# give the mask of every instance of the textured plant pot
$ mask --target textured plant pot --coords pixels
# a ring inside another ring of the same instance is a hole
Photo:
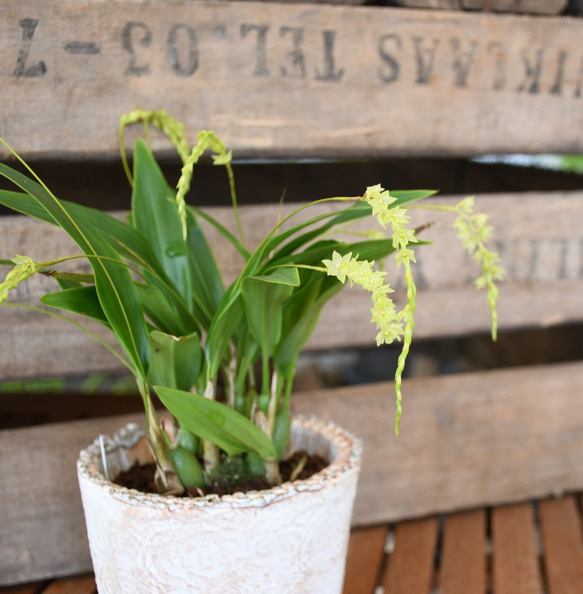
[[[342,591],[346,555],[352,510],[361,463],[361,442],[333,424],[297,417],[293,422],[290,451],[302,449],[330,460],[329,466],[309,479],[286,484],[267,490],[221,497],[213,495],[200,498],[181,498],[147,494],[114,485],[104,477],[99,440],[81,452],[77,465],[93,565],[100,594],[215,593],[334,594]],[[136,459],[142,463],[152,460],[144,432],[129,424],[112,438],[104,438],[110,477],[130,467]]]

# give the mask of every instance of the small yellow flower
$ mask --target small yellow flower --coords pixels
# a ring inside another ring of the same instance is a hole
[[[334,251],[332,256],[332,260],[323,260],[323,263],[327,271],[328,276],[335,276],[343,285],[350,271],[350,265],[352,258],[352,254],[351,252],[342,257],[338,252]]]

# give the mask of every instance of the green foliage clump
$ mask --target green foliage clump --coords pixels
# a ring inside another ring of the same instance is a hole
[[[119,133],[123,162],[132,187],[132,206],[126,223],[105,213],[58,199],[29,168],[29,177],[0,163],[0,174],[18,186],[21,191],[0,191],[0,204],[60,227],[77,243],[93,269],[91,274],[78,275],[61,272],[54,267],[76,255],[39,263],[21,255],[11,260],[16,265],[0,286],[0,302],[5,301],[10,291],[35,273],[49,273],[60,285],[60,290],[43,296],[42,301],[57,316],[56,310],[91,317],[110,329],[119,344],[113,351],[134,375],[145,406],[149,439],[156,458],[160,491],[177,493],[190,486],[198,488],[244,475],[264,474],[271,485],[280,482],[278,466],[290,436],[290,399],[297,359],[314,328],[324,305],[348,283],[361,286],[372,295],[371,320],[377,327],[377,344],[404,341],[395,379],[397,397],[396,432],[402,411],[401,379],[413,334],[416,294],[412,268],[415,263],[416,230],[409,227],[409,207],[432,195],[433,191],[386,191],[379,185],[368,187],[362,197],[330,197],[301,206],[275,225],[253,252],[246,245],[238,210],[230,152],[213,132],[200,132],[196,145],[190,149],[182,125],[164,112],[137,111],[122,117]],[[474,213],[470,198],[453,207],[432,206],[456,214],[455,226],[464,246],[482,268],[476,286],[487,289],[495,336],[497,285],[503,274],[497,255],[485,246],[491,232],[485,215]],[[196,163],[209,150],[215,163],[227,169],[237,232],[236,236],[207,213],[186,203]],[[173,187],[166,181],[147,142],[137,140],[131,172],[123,149],[125,126],[144,122],[148,139],[150,124],[162,130],[172,142],[183,162],[181,177]],[[199,221],[211,224],[243,257],[241,272],[230,285],[226,286]],[[398,310],[380,263],[391,254],[405,273],[408,302]],[[170,440],[151,403],[154,391],[178,423],[178,433],[195,437],[194,447]],[[364,240],[351,242],[334,239],[334,233],[365,217],[375,219],[384,233],[375,232]],[[345,207],[293,224],[294,217],[311,206],[331,202],[346,203]],[[217,396],[218,385],[225,386],[225,401]]]

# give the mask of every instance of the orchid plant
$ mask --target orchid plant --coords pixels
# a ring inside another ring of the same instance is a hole
[[[348,283],[359,286],[372,294],[372,321],[378,329],[377,345],[403,340],[396,376],[396,432],[402,412],[401,380],[414,329],[416,289],[412,270],[418,236],[409,223],[408,209],[435,193],[431,191],[388,191],[378,185],[367,188],[362,197],[331,197],[300,206],[277,224],[253,252],[246,245],[239,215],[230,152],[213,132],[200,131],[196,145],[190,148],[182,125],[163,111],[139,111],[124,116],[120,121],[119,136],[123,163],[132,187],[132,205],[126,223],[95,209],[58,199],[22,160],[28,176],[0,163],[0,174],[18,187],[18,191],[0,190],[0,203],[20,213],[57,225],[77,243],[83,254],[41,262],[19,255],[7,262],[14,266],[0,286],[0,302],[6,302],[9,292],[32,275],[50,273],[61,288],[42,297],[44,311],[83,326],[58,310],[92,318],[109,328],[117,340],[117,349],[105,344],[134,375],[146,412],[148,436],[157,466],[156,482],[160,492],[177,494],[192,488],[202,491],[235,459],[243,473],[264,476],[271,485],[280,482],[279,465],[290,437],[290,402],[297,359],[315,326],[323,306]],[[496,336],[497,283],[504,274],[497,255],[486,246],[492,230],[485,215],[474,213],[473,199],[467,198],[455,206],[425,205],[454,213],[457,234],[482,271],[475,284],[485,289],[492,314],[492,334]],[[227,168],[237,236],[204,211],[186,203],[195,164],[209,150],[216,165]],[[210,224],[237,249],[244,263],[238,277],[226,287],[199,221]],[[150,125],[162,130],[176,149],[183,163],[180,179],[172,188],[163,175],[148,144]],[[376,219],[384,233],[351,242],[333,239],[333,232],[363,218]],[[406,306],[397,309],[382,261],[391,254],[404,272],[407,290]],[[129,169],[124,147],[125,127],[142,122],[145,127],[146,139],[135,144],[133,172]],[[294,224],[293,220],[300,211],[325,202],[347,203],[343,208]],[[172,415],[178,429],[171,438],[153,407],[153,392]],[[80,256],[89,259],[91,274],[76,274],[58,270],[61,263]],[[218,385],[224,386],[224,397],[218,395]]]

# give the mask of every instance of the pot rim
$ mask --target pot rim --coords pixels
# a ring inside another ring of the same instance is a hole
[[[362,444],[361,440],[331,421],[322,421],[316,418],[294,415],[292,422],[292,432],[304,430],[317,435],[327,441],[335,452],[335,458],[328,466],[307,479],[290,482],[268,489],[220,496],[215,494],[192,498],[148,493],[126,488],[107,480],[100,468],[102,452],[101,447],[102,439],[106,454],[110,454],[121,448],[128,450],[147,434],[135,423],[130,423],[120,429],[112,436],[102,436],[80,452],[77,464],[79,479],[87,481],[107,490],[112,498],[122,500],[132,505],[136,505],[175,510],[193,508],[246,507],[261,507],[306,491],[317,491],[346,474],[359,471],[362,464]]]

